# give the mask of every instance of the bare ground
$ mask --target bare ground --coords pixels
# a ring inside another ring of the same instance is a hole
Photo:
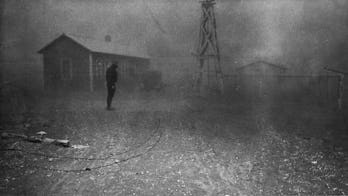
[[[1,139],[0,184],[0,195],[7,195],[348,195],[348,170],[347,126],[344,122],[344,114],[335,112],[328,108],[309,105],[258,103],[226,103],[226,100],[210,100],[197,97],[174,98],[167,96],[159,96],[153,93],[116,96],[115,111],[104,111],[104,98],[99,95],[74,95],[55,97],[46,96],[20,114],[7,114],[12,118],[2,121],[1,129],[31,135],[42,130],[46,131],[49,137],[67,139],[73,144],[89,145],[89,148],[80,149],[64,148],[51,145],[45,145],[14,140]]]

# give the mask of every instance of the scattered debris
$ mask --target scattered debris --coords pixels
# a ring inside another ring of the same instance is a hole
[[[46,137],[44,136],[48,134],[47,133],[43,131],[39,131],[41,132],[37,132],[36,134],[43,138],[44,137]]]
[[[25,128],[29,128],[31,125],[30,123],[25,123],[24,126]]]
[[[48,138],[44,138],[42,137],[46,134],[40,134],[40,136],[27,136],[22,134],[10,133],[3,132],[2,134],[1,132],[1,138],[4,139],[9,139],[11,138],[16,139],[20,139],[24,141],[27,141],[35,143],[40,143],[53,144],[59,146],[66,147],[70,147],[70,143],[69,140],[56,139]],[[39,131],[38,133],[40,133]]]
[[[71,145],[72,148],[77,149],[82,149],[87,148],[90,146],[86,145]]]

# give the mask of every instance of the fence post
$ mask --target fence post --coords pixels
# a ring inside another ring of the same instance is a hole
[[[342,103],[344,88],[344,82],[343,84],[344,78],[344,74],[340,74],[339,77],[339,81],[338,94],[339,92],[338,97],[338,109],[341,110],[342,108]]]
[[[327,86],[327,102],[330,103],[329,94],[329,89],[330,91],[329,84],[329,75],[327,74],[326,80],[327,78],[326,82],[327,82],[326,88]]]

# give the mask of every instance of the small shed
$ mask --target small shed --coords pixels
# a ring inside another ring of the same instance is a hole
[[[275,64],[264,61],[257,61],[252,63],[239,67],[235,69],[235,73],[237,78],[237,82],[238,88],[243,94],[247,96],[251,96],[251,98],[257,98],[266,97],[274,94],[278,87],[277,85],[281,78],[280,76],[285,74],[288,69],[284,66]]]
[[[331,72],[339,74],[344,74],[342,75],[348,76],[348,66],[347,64],[342,62],[342,64],[338,64],[325,67],[324,69],[325,69]],[[348,58],[347,61],[348,63]]]
[[[99,40],[68,35],[63,34],[49,43],[37,52],[43,55],[43,71],[44,85],[45,89],[62,89],[85,90],[94,91],[105,87],[105,73],[107,68],[112,62],[117,61],[119,66],[118,70],[119,74],[119,80],[123,83],[127,83],[127,81],[136,81],[137,77],[141,75],[147,70],[149,69],[150,60],[147,56],[138,54],[124,54],[124,52],[119,52],[112,41],[110,36],[104,36],[106,38]]]
[[[343,61],[340,63],[325,67],[324,69],[339,76],[338,87],[338,91],[337,89],[338,94],[338,98],[337,100],[339,109],[340,109],[344,106],[342,105],[348,105],[348,100],[343,97],[346,97],[348,93],[348,67],[345,62],[347,61]]]

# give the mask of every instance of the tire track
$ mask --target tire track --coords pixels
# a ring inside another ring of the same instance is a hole
[[[96,179],[93,180],[87,177],[89,176],[88,173],[87,174],[82,176],[82,178],[80,178],[80,186],[79,184],[77,191],[76,188],[74,194],[77,195],[87,195],[83,192],[87,190],[87,187],[96,186],[94,180]],[[99,160],[93,160],[95,161],[91,161],[85,168],[94,168],[97,164],[98,161],[99,163]],[[96,140],[93,145],[94,146],[98,146],[96,145],[97,141]],[[109,139],[104,143],[109,143],[110,141],[110,139]],[[90,175],[96,176],[95,172]],[[100,190],[100,188],[95,189],[96,187],[93,189],[98,190]],[[101,154],[103,154],[103,151],[101,151]],[[94,182],[88,182],[92,180]]]
[[[61,178],[57,181],[59,182],[54,183],[50,189],[49,193],[54,193],[57,189],[58,188],[64,183],[67,182],[68,178],[71,177],[71,173],[65,173],[65,175]],[[89,149],[84,149],[80,156],[84,156],[83,157],[88,155],[91,151],[91,149],[87,148]],[[77,164],[80,161],[78,160],[73,160],[68,166],[68,168],[73,168],[73,166]]]

